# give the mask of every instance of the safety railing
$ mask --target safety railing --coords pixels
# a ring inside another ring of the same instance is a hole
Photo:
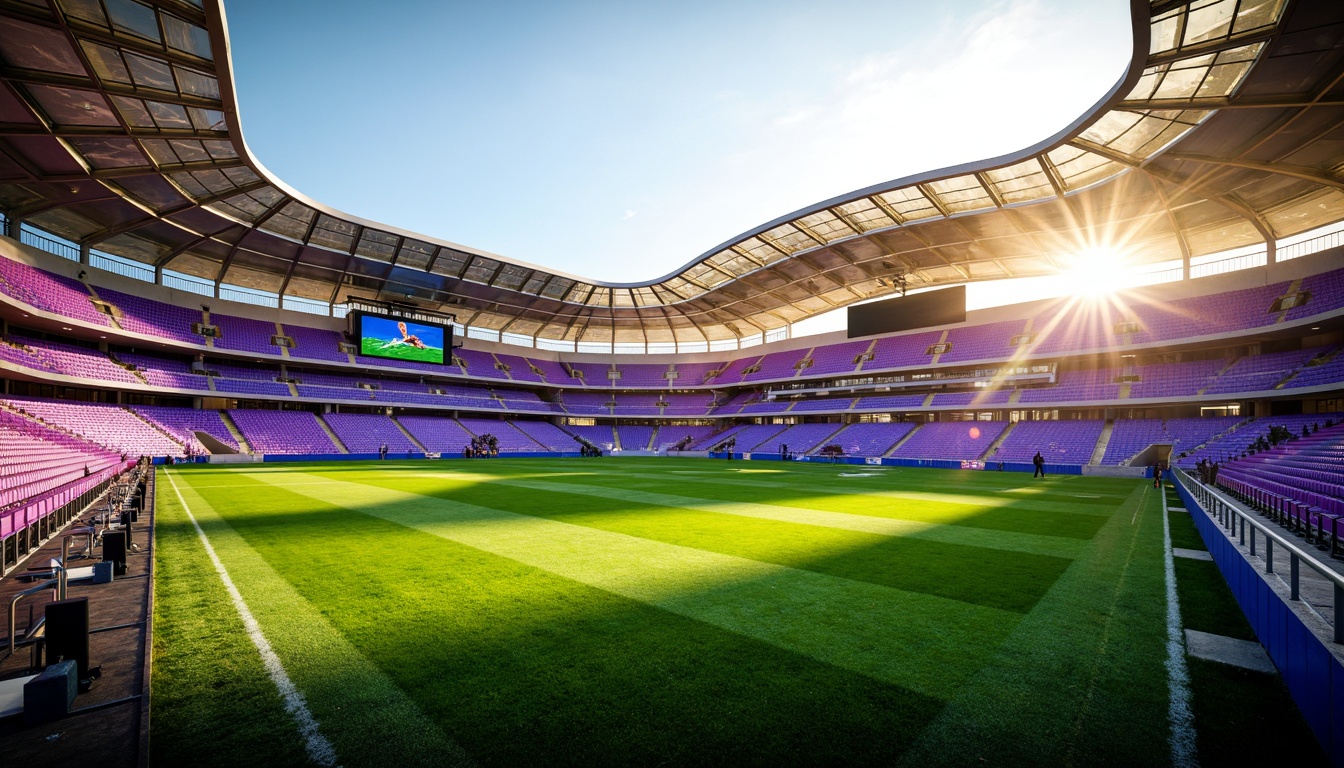
[[[1344,644],[1344,576],[1322,563],[1313,555],[1277,530],[1278,526],[1261,520],[1259,514],[1242,508],[1238,502],[1220,490],[1206,485],[1196,480],[1183,470],[1177,469],[1176,478],[1230,537],[1248,550],[1250,557],[1262,557],[1264,573],[1275,573],[1274,550],[1279,549],[1287,556],[1289,567],[1287,583],[1290,602],[1302,602],[1301,569],[1304,564],[1332,586],[1333,643]]]

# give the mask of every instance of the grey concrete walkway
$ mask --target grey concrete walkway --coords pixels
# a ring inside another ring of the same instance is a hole
[[[1255,641],[1244,640],[1188,629],[1184,629],[1185,634],[1187,654],[1193,657],[1231,665],[1250,670],[1268,673],[1276,673],[1277,671],[1261,644]]]

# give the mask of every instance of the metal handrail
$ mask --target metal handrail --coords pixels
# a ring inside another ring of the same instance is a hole
[[[1273,550],[1277,545],[1289,554],[1290,573],[1289,584],[1291,601],[1300,601],[1300,563],[1305,561],[1307,565],[1333,585],[1333,642],[1344,645],[1344,576],[1320,563],[1317,558],[1259,520],[1259,516],[1240,508],[1237,502],[1222,492],[1197,481],[1182,469],[1177,468],[1177,478],[1205,507],[1205,512],[1219,520],[1220,525],[1231,532],[1231,537],[1240,536],[1240,544],[1247,545],[1246,524],[1250,522],[1249,554],[1256,557],[1256,530],[1265,538],[1265,573],[1274,573]]]
[[[8,658],[17,649],[17,605],[24,597],[50,590],[55,590],[58,601],[66,598],[66,569],[62,566],[52,566],[53,577],[15,594],[9,605],[8,612],[8,644],[4,658]],[[30,636],[39,624],[28,628],[26,635]]]

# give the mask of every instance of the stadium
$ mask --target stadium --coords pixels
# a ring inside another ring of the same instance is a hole
[[[0,670],[0,752],[11,765],[651,764],[1112,765],[1344,764],[1344,178],[1344,6],[1335,0],[1129,0],[1132,48],[1124,75],[1068,126],[1022,150],[867,186],[764,221],[658,278],[621,284],[582,277],[344,213],[288,186],[254,157],[242,133],[228,25],[222,0],[5,0],[0,10],[0,591],[7,607]],[[1081,262],[1094,279],[1060,296],[971,309],[968,287],[1077,276]],[[803,334],[799,323],[844,315],[845,329]]]

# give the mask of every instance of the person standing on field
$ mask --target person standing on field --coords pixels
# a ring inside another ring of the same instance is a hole
[[[1041,453],[1038,450],[1032,460],[1035,469],[1033,477],[1045,477],[1045,473],[1044,466],[1045,462]]]

